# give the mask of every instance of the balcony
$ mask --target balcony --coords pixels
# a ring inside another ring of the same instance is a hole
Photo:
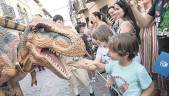
[[[77,13],[78,14],[80,14],[87,10],[88,8],[86,6],[86,2],[85,4],[84,0],[75,0],[73,5],[75,10]]]
[[[0,3],[0,10],[2,10],[2,13],[3,17],[8,17],[14,19],[16,17],[13,7],[8,5],[4,3]]]
[[[86,3],[88,3],[96,1],[97,0],[86,0]]]
[[[80,10],[79,8],[78,14],[80,14],[86,11],[88,8],[81,8]]]

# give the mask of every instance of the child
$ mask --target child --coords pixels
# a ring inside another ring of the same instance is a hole
[[[108,81],[107,79],[107,87],[111,87],[113,86],[111,85],[116,85],[112,87],[123,90],[119,92],[123,95],[121,96],[150,96],[152,93],[154,89],[154,85],[151,78],[146,70],[140,63],[132,59],[137,55],[139,48],[139,46],[137,38],[134,33],[121,33],[120,35],[114,36],[109,39],[108,48],[109,46],[109,53],[111,57],[112,60],[118,60],[118,62],[116,62],[104,65],[104,64],[92,62],[85,62],[88,63],[92,63],[97,66],[97,68],[105,69],[107,73],[108,72],[111,72],[111,77]]]
[[[110,26],[104,25],[99,25],[101,26],[97,28],[92,35],[93,38],[95,39],[98,46],[98,48],[96,54],[95,62],[100,62],[104,64],[107,64],[108,63],[110,58],[109,59],[108,52],[108,43],[107,45],[108,41],[108,38],[112,36],[113,36],[112,30],[108,27]]]
[[[74,65],[71,66],[73,66],[82,68],[89,69],[88,66],[85,65],[85,63],[90,65],[90,62],[93,63],[97,64],[95,63],[109,64],[110,60],[112,62],[118,62],[115,60],[111,60],[110,56],[108,56],[108,50],[109,52],[108,46],[108,42],[109,38],[113,36],[112,30],[108,27],[110,26],[104,25],[100,25],[100,27],[96,29],[92,35],[92,36],[96,41],[98,46],[99,46],[96,53],[96,57],[94,61],[88,60],[84,60],[78,64]],[[99,69],[103,71],[105,70],[105,65],[100,65],[102,66],[97,66],[98,68]],[[140,62],[139,55],[138,57],[137,55],[134,59],[134,61],[141,63]],[[110,73],[112,72],[107,72]]]
[[[107,45],[108,41],[108,38],[112,36],[113,36],[112,30],[108,27],[110,26],[104,25],[100,25],[100,27],[96,29],[92,35],[93,38],[95,39],[98,46],[97,53],[96,51],[96,56],[95,60],[86,60],[88,61],[92,61],[96,63],[101,63],[105,64],[109,62],[107,61],[110,60],[108,55],[108,43]],[[85,68],[85,66],[83,66],[84,64],[85,63],[81,62],[83,64],[79,64],[73,65],[72,66]]]
[[[87,60],[88,61],[82,61],[86,64],[87,63],[93,64],[98,67],[97,68],[101,69],[105,69],[107,73],[111,73],[111,77],[108,81],[107,79],[107,87],[111,87],[113,86],[111,85],[116,85],[112,87],[123,90],[119,92],[123,95],[121,96],[150,96],[154,89],[154,85],[151,78],[146,70],[140,63],[135,60],[134,59],[138,53],[139,47],[138,41],[136,35],[132,33],[121,33],[120,35],[114,36],[109,39],[108,48],[109,46],[109,52],[110,56],[113,61],[113,63],[105,64],[100,63]],[[114,62],[114,60],[116,60],[119,62]]]

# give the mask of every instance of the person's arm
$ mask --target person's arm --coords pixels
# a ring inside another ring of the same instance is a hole
[[[133,31],[133,25],[128,21],[122,21],[124,22],[120,25],[120,29],[122,30],[120,30],[123,34],[125,32],[126,33],[131,32],[132,29]]]
[[[105,70],[105,65],[107,65],[102,63],[96,62],[98,63],[95,63],[96,68],[101,70]]]
[[[140,69],[138,69],[138,73],[137,74],[140,87],[142,90],[141,96],[151,96],[152,92],[153,94],[154,88],[154,84],[152,80],[145,67],[141,66],[140,65]]]
[[[148,15],[150,14],[147,14],[143,16],[141,13],[140,11],[139,13],[139,11],[134,3],[133,4],[131,0],[129,4],[130,5],[134,15],[138,23],[139,24],[141,24],[138,26],[143,27],[148,27],[152,22],[154,18],[155,17]]]
[[[142,92],[141,96],[151,96],[154,90],[154,83],[151,83],[151,84],[147,89]]]

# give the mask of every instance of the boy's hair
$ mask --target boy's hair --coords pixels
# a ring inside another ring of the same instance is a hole
[[[53,21],[56,22],[59,20],[64,21],[62,16],[60,15],[56,15],[53,17]]]
[[[128,59],[131,60],[136,56],[139,50],[139,45],[136,35],[133,33],[122,33],[116,36],[114,36],[110,38],[109,39],[108,45],[110,50],[111,50],[118,53],[120,56],[124,56],[128,55]]]
[[[105,25],[101,25],[96,29],[95,29],[94,33],[92,35],[93,38],[102,42],[108,42],[109,39],[108,38],[112,36],[113,36],[113,32],[112,31],[109,27],[110,26]]]

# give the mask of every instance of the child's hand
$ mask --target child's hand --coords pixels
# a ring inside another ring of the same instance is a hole
[[[106,87],[108,88],[112,88],[112,86],[114,82],[114,80],[112,79],[108,79],[106,83]]]

